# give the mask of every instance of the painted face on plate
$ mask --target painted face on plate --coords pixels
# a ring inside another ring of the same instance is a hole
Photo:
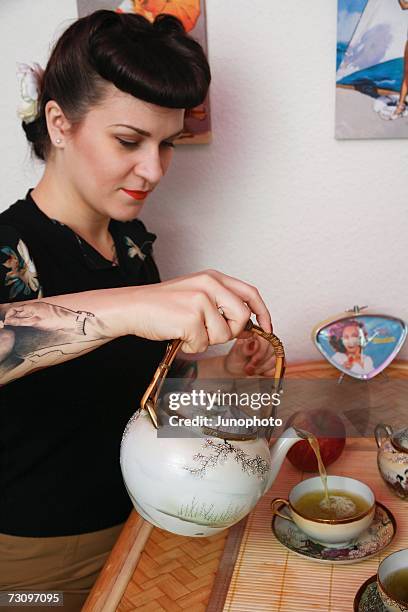
[[[106,88],[106,96],[98,105],[90,109],[83,119],[69,135],[66,141],[64,152],[64,172],[69,185],[86,205],[101,215],[121,221],[128,221],[138,216],[148,195],[159,183],[168,170],[173,154],[174,147],[173,142],[183,129],[184,109],[175,109],[162,107],[145,102],[119,90],[110,83]]]

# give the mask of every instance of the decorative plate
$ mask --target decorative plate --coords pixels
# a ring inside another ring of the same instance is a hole
[[[387,547],[393,539],[397,528],[395,519],[391,512],[377,501],[375,515],[372,523],[369,528],[343,548],[326,547],[312,540],[292,522],[275,515],[272,521],[272,531],[279,542],[294,553],[320,563],[348,564],[360,562],[376,555]],[[279,508],[281,513],[289,515],[287,507],[283,505]]]
[[[361,314],[361,309],[356,305],[352,310],[319,324],[312,332],[313,339],[318,349],[331,364],[343,373],[355,378],[365,380],[373,378],[387,367],[400,351],[407,335],[407,326],[403,320],[390,316],[373,314]]]
[[[378,592],[377,585],[377,577],[375,575],[370,578],[361,586],[356,595],[354,602],[354,612],[388,612],[382,601]]]

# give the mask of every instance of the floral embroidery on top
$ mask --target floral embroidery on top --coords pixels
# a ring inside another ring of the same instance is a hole
[[[141,247],[140,247],[136,244],[134,242],[130,237],[126,236],[124,236],[125,244],[127,245],[128,249],[128,255],[130,258],[134,258],[135,256],[139,257],[142,261],[146,258],[146,256],[142,251]],[[143,247],[146,242],[141,246]]]
[[[40,287],[35,266],[31,259],[27,248],[23,241],[20,239],[17,245],[17,252],[8,246],[1,249],[1,252],[7,256],[7,259],[1,264],[9,270],[5,276],[6,281],[5,285],[10,287],[10,298],[14,298],[21,293],[25,295],[39,291],[41,295]]]

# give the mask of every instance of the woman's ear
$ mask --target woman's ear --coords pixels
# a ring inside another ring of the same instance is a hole
[[[71,124],[66,117],[58,103],[54,99],[47,102],[45,109],[45,114],[48,131],[52,145],[56,147],[63,148],[71,126]]]

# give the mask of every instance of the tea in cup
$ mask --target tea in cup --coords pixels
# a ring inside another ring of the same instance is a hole
[[[375,496],[371,489],[362,482],[351,478],[338,476],[327,476],[328,498],[326,497],[322,479],[318,477],[307,479],[298,484],[291,490],[288,500],[278,498],[272,501],[272,509],[273,513],[293,522],[312,540],[329,547],[337,547],[347,544],[366,530],[372,522],[375,514]],[[289,509],[289,516],[280,513],[278,507],[284,503]]]
[[[395,612],[408,611],[408,549],[404,549],[391,554],[384,559],[378,568],[377,579],[377,588],[384,605],[388,611]]]

